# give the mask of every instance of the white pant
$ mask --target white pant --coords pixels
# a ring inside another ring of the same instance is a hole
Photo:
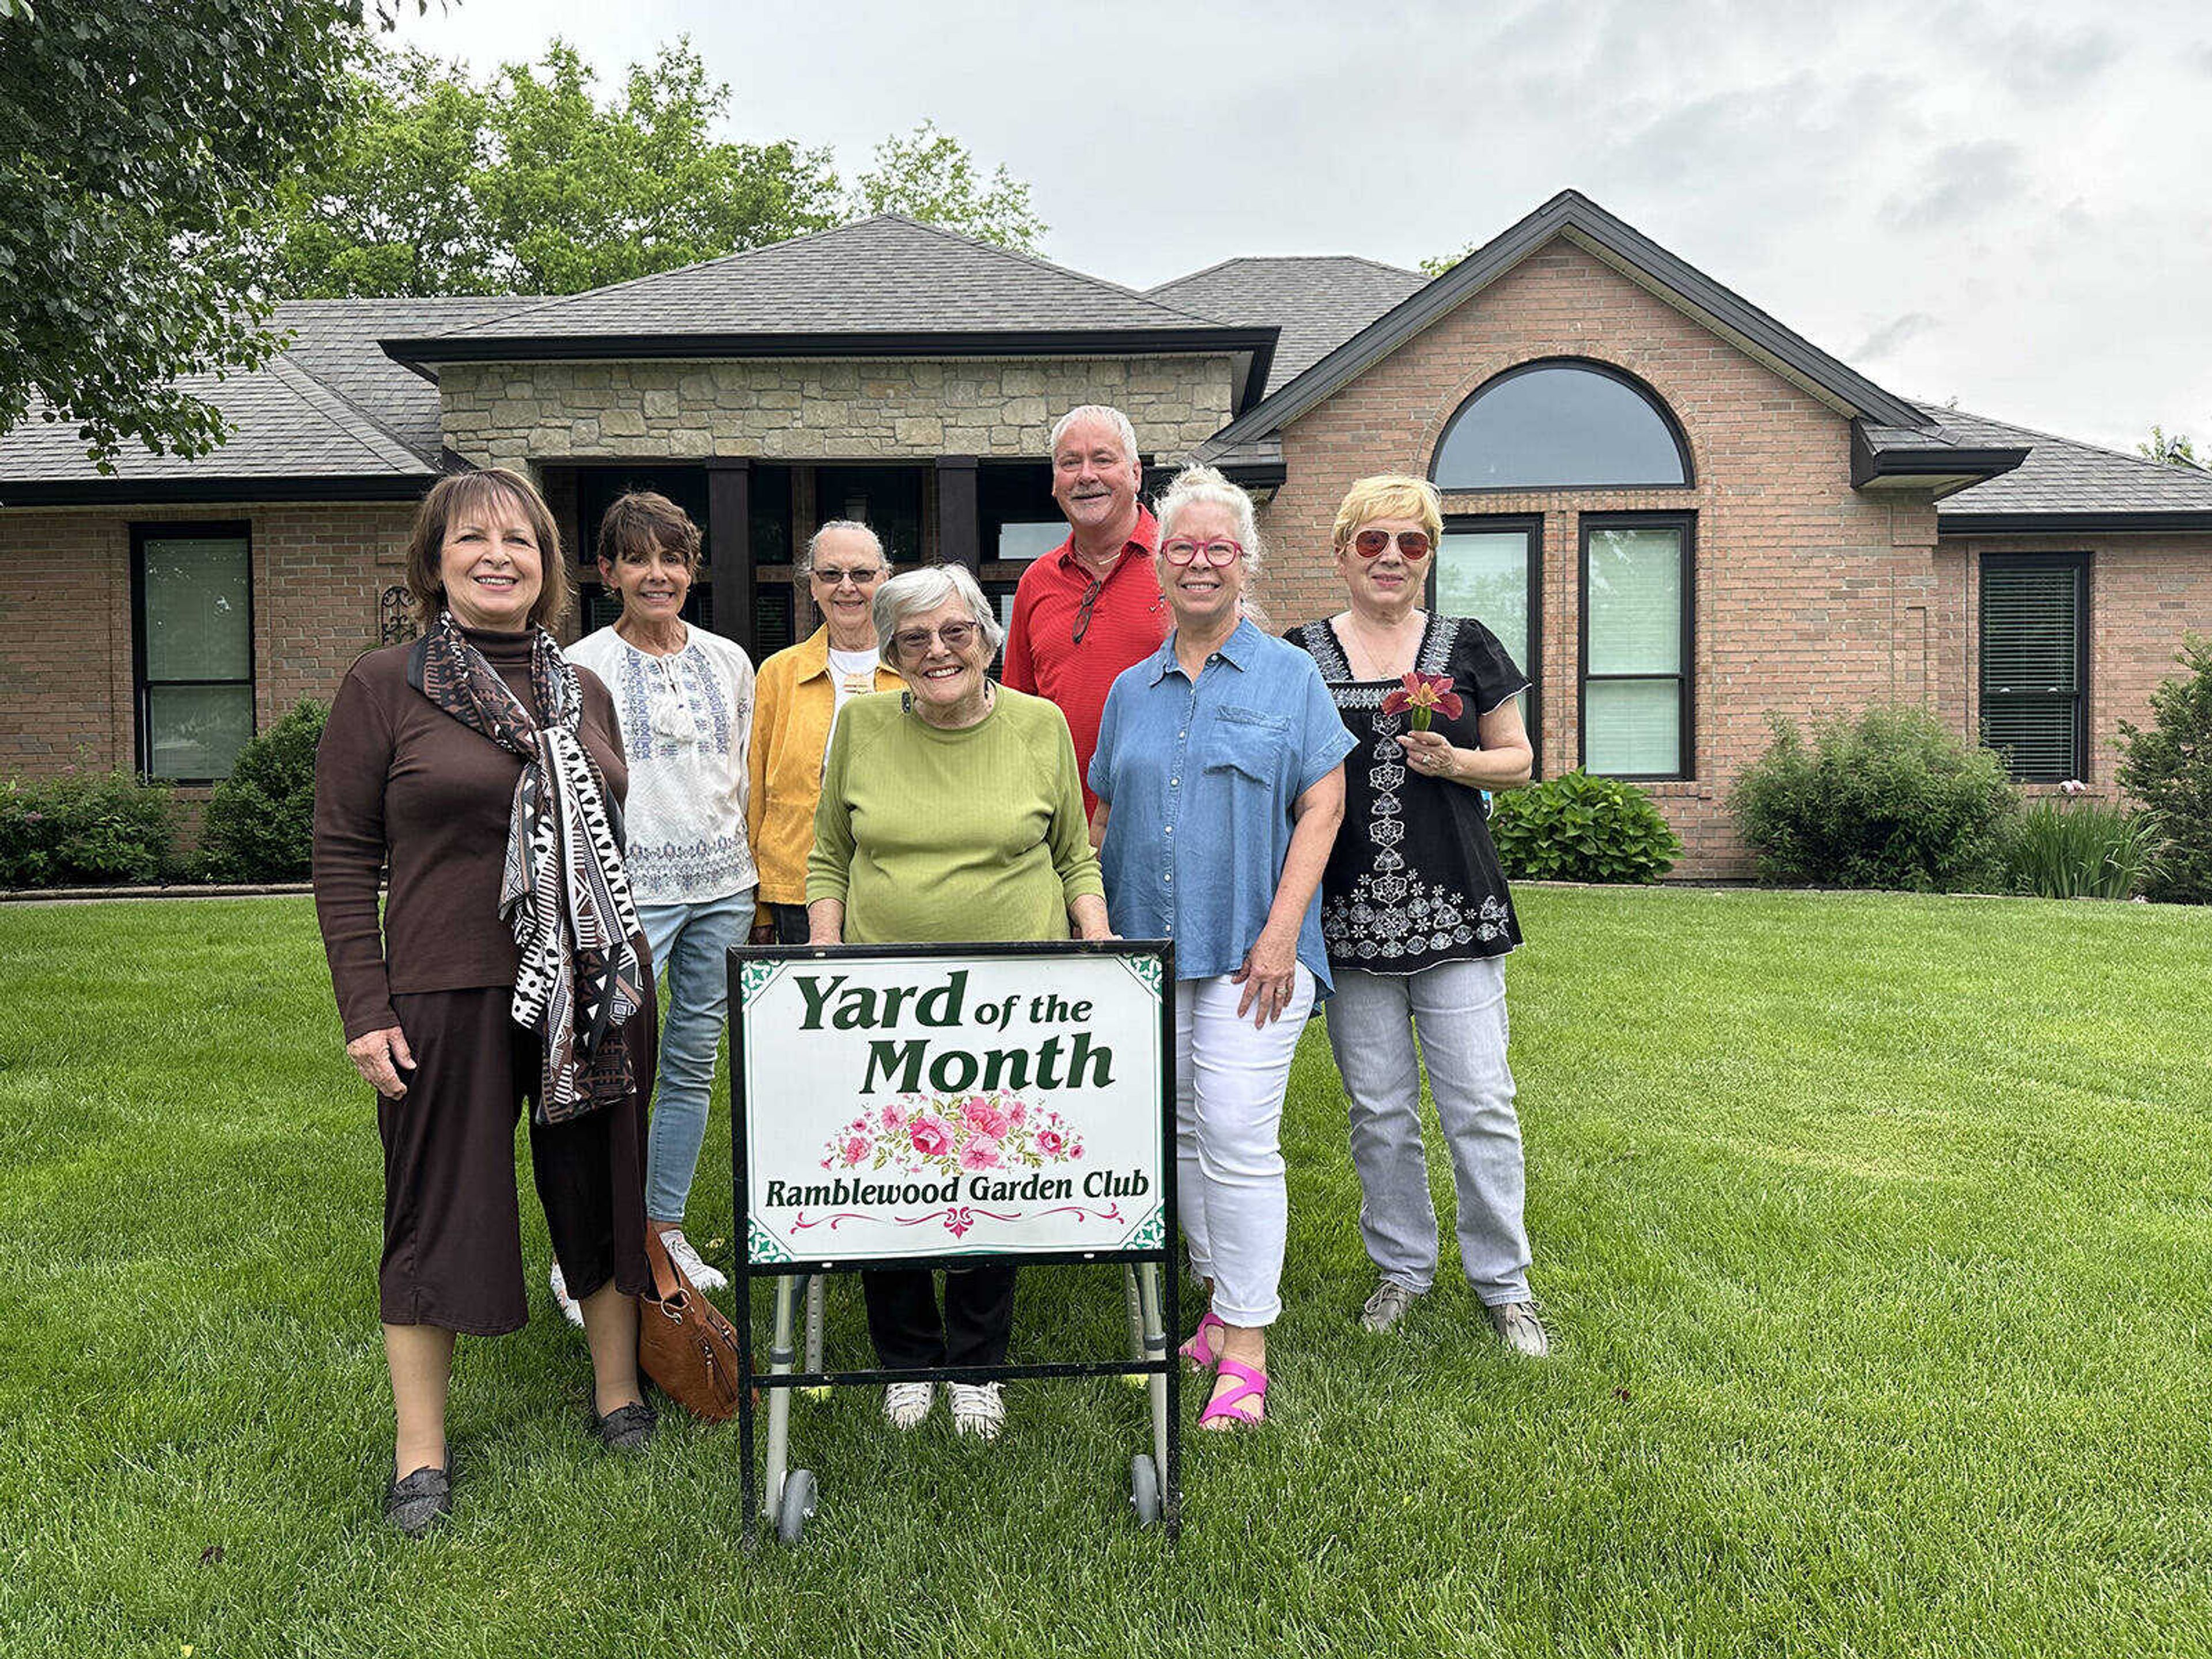
[[[1279,1018],[1255,1030],[1250,1010],[1240,1019],[1236,1008],[1243,988],[1225,976],[1179,981],[1176,988],[1178,1212],[1194,1273],[1212,1282],[1212,1311],[1227,1323],[1241,1327],[1266,1327],[1280,1315],[1279,1284],[1287,1232],[1287,1196],[1279,1130],[1289,1071],[1316,991],[1312,975],[1302,965],[1297,969],[1292,998]]]

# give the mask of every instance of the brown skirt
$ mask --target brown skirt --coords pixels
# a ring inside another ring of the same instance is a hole
[[[379,1278],[380,1319],[389,1325],[425,1325],[481,1335],[520,1329],[529,1318],[514,1166],[514,1126],[540,1083],[541,1039],[511,1019],[511,987],[393,995],[392,1005],[417,1066],[401,1099],[379,1099],[379,1124],[385,1157],[384,1245]],[[621,1103],[558,1124],[529,1123],[532,1174],[570,1294],[581,1300],[612,1280],[631,1295],[648,1289],[643,1194],[647,1121],[657,1048],[657,1009],[650,998],[621,1030],[640,1086]]]

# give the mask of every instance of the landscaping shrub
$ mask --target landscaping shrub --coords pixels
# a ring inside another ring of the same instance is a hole
[[[2143,886],[2151,899],[2193,903],[2212,902],[2212,638],[2191,634],[2175,659],[2188,672],[2163,682],[2151,696],[2152,726],[2144,730],[2124,720],[2119,724],[2121,759],[2117,775],[2120,786],[2156,817],[2164,840],[2160,856]]]
[[[252,739],[239,753],[229,776],[216,787],[204,814],[200,852],[202,870],[211,879],[243,882],[296,881],[307,878],[310,866],[315,753],[328,714],[325,706],[311,699],[300,702],[276,724]]]
[[[129,773],[73,773],[52,781],[7,780],[0,784],[0,888],[147,884],[169,871],[173,836],[173,807],[168,785],[143,783]]]
[[[2138,892],[2156,867],[2161,835],[2154,815],[2082,798],[2083,785],[2069,781],[2062,798],[2036,800],[2022,814],[2008,842],[2008,861],[2014,890],[2047,897],[2124,899]]]
[[[2006,834],[2018,811],[2019,795],[1996,753],[1966,743],[1924,708],[1908,706],[1874,708],[1856,718],[1840,717],[1814,723],[1810,744],[1792,721],[1773,717],[1774,743],[1736,783],[1729,803],[1764,881],[1921,890],[1995,890],[2004,882]]]
[[[1682,850],[1681,842],[1648,798],[1632,785],[1577,770],[1522,788],[1502,792],[1495,799],[1490,830],[1505,872],[1511,878],[1610,883],[1656,883],[1671,868]]]

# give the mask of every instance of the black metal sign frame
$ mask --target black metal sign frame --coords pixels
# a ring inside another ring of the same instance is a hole
[[[1163,1376],[1166,1399],[1165,1467],[1160,1470],[1160,1516],[1169,1539],[1178,1536],[1181,1519],[1180,1314],[1176,1266],[1180,1252],[1176,1149],[1174,950],[1171,940],[1156,939],[823,946],[739,944],[728,951],[731,1122],[736,1270],[733,1288],[742,1367],[755,1386],[740,1390],[738,1416],[744,1545],[750,1550],[757,1545],[761,1498],[755,1487],[756,1390],[881,1385],[915,1381],[975,1382],[1038,1378],[1124,1376]],[[832,1254],[764,1268],[753,1265],[747,1163],[747,1099],[743,969],[748,963],[924,961],[947,957],[1034,959],[1044,963],[1077,957],[1153,957],[1159,963],[1159,1179],[1164,1229],[1158,1246],[1089,1250],[939,1254],[843,1261]],[[995,1366],[801,1370],[775,1376],[755,1372],[751,1286],[755,1280],[876,1269],[1068,1265],[1082,1263],[1157,1264],[1166,1338],[1164,1357],[1123,1361],[1006,1364]]]

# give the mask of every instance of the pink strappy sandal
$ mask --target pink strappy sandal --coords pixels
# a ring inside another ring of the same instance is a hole
[[[1226,1325],[1209,1309],[1204,1314],[1193,1337],[1177,1350],[1194,1374],[1204,1374],[1216,1364],[1216,1356],[1206,1340],[1208,1330],[1222,1331],[1225,1341]]]
[[[1211,1399],[1198,1419],[1200,1429],[1218,1421],[1243,1428],[1258,1428],[1265,1419],[1240,1409],[1248,1401],[1263,1403],[1269,1382],[1267,1372],[1225,1358],[1218,1362],[1218,1375],[1232,1379],[1240,1386]]]

